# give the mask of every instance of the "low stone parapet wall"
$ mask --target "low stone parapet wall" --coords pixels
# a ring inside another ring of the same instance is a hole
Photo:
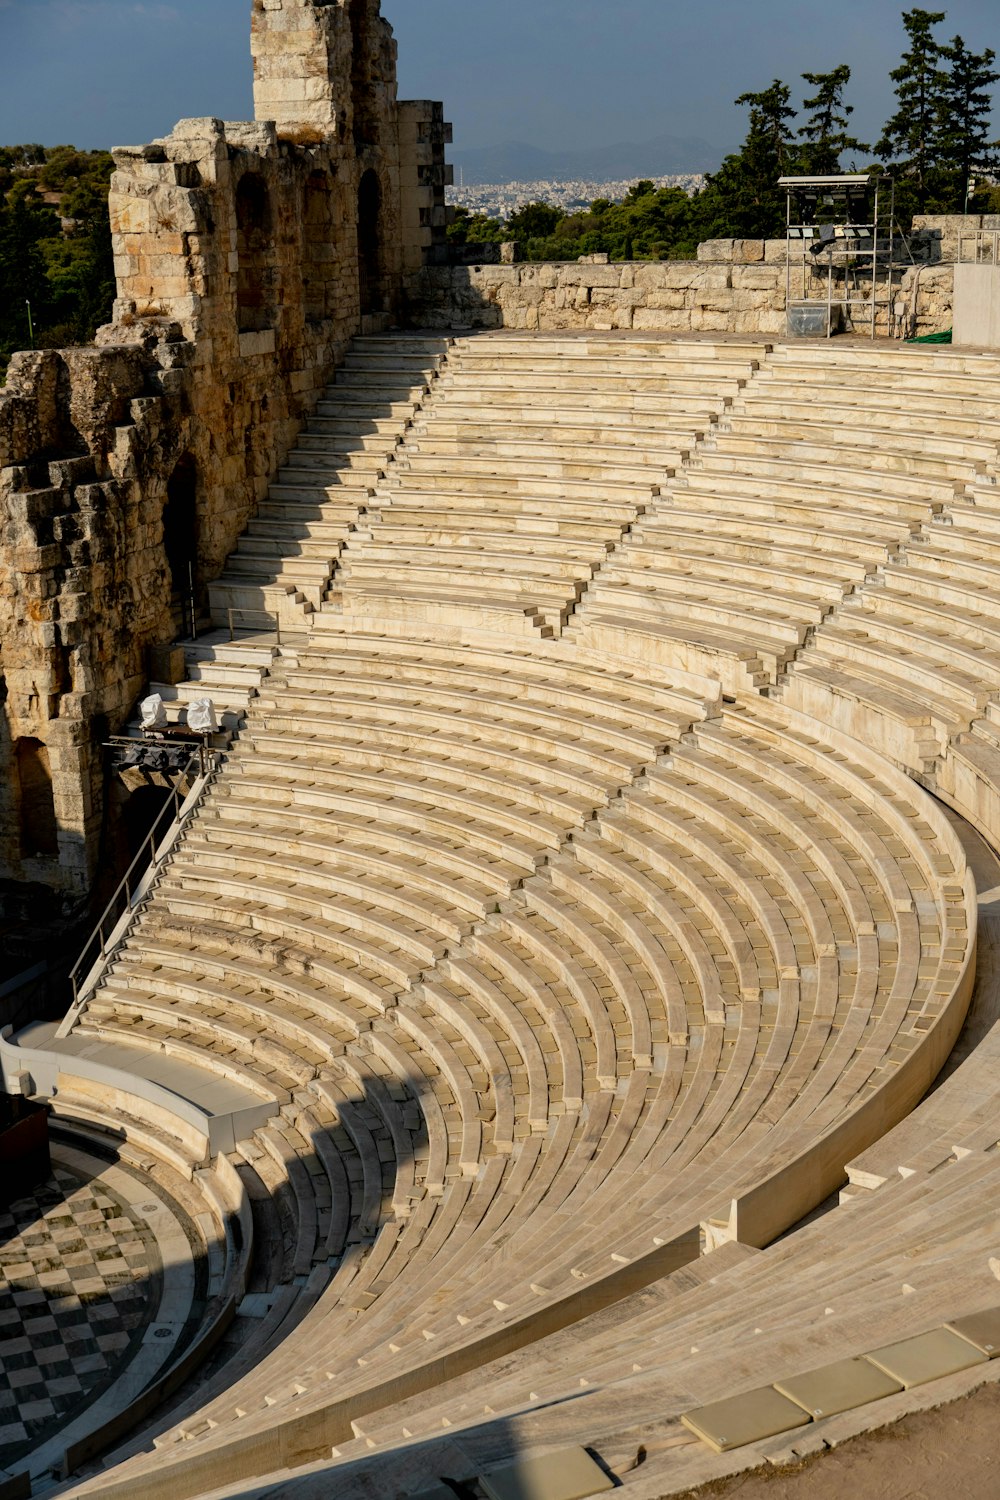
[[[786,266],[774,258],[774,242],[717,241],[701,247],[699,261],[594,263],[540,263],[430,267],[408,281],[408,318],[412,325],[433,328],[467,327],[530,330],[626,330],[658,332],[699,332],[784,336],[786,325]],[[944,264],[908,269],[893,296],[909,308],[916,292],[916,333],[939,332],[951,326],[954,267]],[[883,308],[879,332],[889,332]]]

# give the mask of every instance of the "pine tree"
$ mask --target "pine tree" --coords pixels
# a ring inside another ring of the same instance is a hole
[[[766,91],[742,94],[735,103],[750,107],[749,133],[739,153],[727,156],[718,172],[709,176],[706,187],[693,206],[693,230],[706,238],[722,237],[769,238],[785,234],[785,197],[777,186],[778,178],[793,171],[797,165],[794,141],[788,124],[796,115],[790,104],[791,92],[786,84],[775,79]]]
[[[940,128],[947,75],[941,68],[942,50],[933,33],[933,28],[945,19],[945,13],[914,9],[903,13],[903,22],[910,44],[899,66],[891,74],[899,107],[895,115],[886,123],[881,137],[874,148],[879,157],[889,164],[897,177],[908,180],[916,208],[923,213],[934,189],[934,176],[938,161]]]
[[[799,148],[802,172],[812,175],[827,175],[839,172],[842,154],[849,151],[867,153],[870,148],[848,133],[848,124],[854,107],[844,102],[844,92],[851,78],[851,69],[845,63],[826,73],[805,73],[800,76],[816,91],[814,97],[805,99],[803,108],[812,112],[798,134],[804,144]]]
[[[942,57],[949,65],[941,95],[938,143],[942,206],[953,212],[961,212],[964,206],[970,180],[976,172],[993,172],[1000,165],[999,142],[990,138],[991,88],[1000,78],[1000,72],[994,69],[995,53],[991,48],[978,55],[968,50],[961,36],[956,36],[950,44],[942,49]]]
[[[744,153],[752,144],[755,149],[771,150],[779,169],[779,175],[784,175],[789,169],[791,153],[794,149],[787,123],[796,117],[790,103],[791,93],[788,86],[776,79],[768,89],[757,93],[749,92],[740,95],[735,102],[739,105],[746,105],[750,111],[750,126]]]

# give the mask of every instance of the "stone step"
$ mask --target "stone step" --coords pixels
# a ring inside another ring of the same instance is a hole
[[[926,419],[933,418],[935,432],[948,437],[968,438],[973,442],[1000,439],[1000,424],[985,401],[981,413],[970,413],[967,402],[956,400],[948,408],[936,393],[928,393],[922,399],[910,390],[901,393],[898,404],[892,404],[876,391],[868,390],[858,394],[855,400],[848,399],[848,393],[834,395],[822,387],[804,391],[798,384],[791,390],[765,395],[755,382],[753,396],[744,396],[735,411],[770,421],[810,422],[815,417],[825,424],[836,425],[848,430],[872,427],[924,436]]]
[[[450,436],[433,423],[426,433],[412,436],[398,456],[402,466],[411,465],[415,459],[443,458],[463,472],[465,463],[514,462],[527,471],[534,471],[540,463],[548,473],[553,464],[575,465],[584,462],[588,466],[608,465],[631,476],[644,468],[658,475],[677,466],[683,452],[695,442],[695,435],[691,434],[683,449],[669,444],[631,445],[601,442],[595,432],[586,443],[536,435],[522,436],[516,428],[480,438],[465,434]]]
[[[951,462],[957,475],[980,472],[997,454],[996,439],[948,435],[943,425],[935,423],[935,430],[930,434],[911,419],[890,423],[844,423],[815,403],[811,412],[797,417],[772,416],[759,409],[755,400],[726,414],[717,429],[719,442],[724,451],[735,437],[764,444],[774,441],[804,445],[808,449],[825,446],[836,452],[845,446],[864,451],[865,462],[898,454],[904,460],[923,455],[928,461]]]
[[[353,389],[348,386],[331,387],[320,399],[314,412],[317,420],[336,420],[351,424],[356,429],[358,422],[397,422],[402,426],[412,418],[419,408],[420,394],[413,395],[408,391],[404,399],[396,400],[374,396],[366,389]]]

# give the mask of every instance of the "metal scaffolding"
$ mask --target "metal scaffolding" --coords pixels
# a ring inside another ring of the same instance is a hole
[[[850,329],[868,329],[873,340],[878,330],[879,309],[884,307],[886,332],[892,326],[895,272],[893,236],[894,222],[894,186],[877,173],[782,177],[777,184],[787,190],[786,273],[786,303],[790,333],[800,331],[802,323],[824,324],[827,338],[836,332],[841,319]],[[792,327],[797,312],[800,328]],[[815,316],[825,308],[825,318]],[[800,285],[801,297],[793,296]]]

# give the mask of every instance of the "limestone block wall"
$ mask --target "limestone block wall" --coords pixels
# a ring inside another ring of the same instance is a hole
[[[397,48],[391,27],[381,15],[379,0],[254,0],[252,17],[255,111],[257,120],[274,129],[284,144],[322,144],[337,162],[337,181],[350,206],[346,224],[364,221],[373,193],[377,218],[377,254],[371,249],[372,234],[364,235],[344,264],[364,270],[369,293],[363,313],[396,313],[399,275],[403,264],[403,235],[401,227],[400,113],[396,81]]]
[[[197,573],[202,585],[217,574],[360,322],[355,194],[350,180],[344,180],[338,151],[330,145],[302,146],[279,140],[274,125],[236,125],[205,119],[180,122],[171,136],[148,147],[116,151],[110,203],[119,294],[113,327],[98,337],[117,341],[125,330],[162,318],[177,324],[195,349],[183,379],[191,419],[190,460],[198,481]]]
[[[779,262],[775,242],[714,241],[700,248],[697,262],[554,263],[488,264],[425,268],[407,279],[407,317],[415,327],[502,327],[525,330],[616,329],[657,332],[723,332],[752,335],[784,336],[786,325],[786,276],[783,240]],[[922,334],[950,328],[954,272],[949,264],[908,270],[896,294],[910,306],[916,287],[917,331]]]
[[[175,328],[139,344],[16,355],[0,395],[0,880],[35,882],[81,896],[94,874],[102,842],[103,738],[123,725],[145,680],[145,648],[171,632],[162,521],[167,476],[186,437],[187,420],[160,383],[192,353]]]
[[[784,268],[689,262],[587,264],[565,263],[464,266],[425,269],[409,281],[409,316],[414,322],[431,327],[462,325],[532,330],[587,329],[633,329],[637,331],[706,331],[778,333],[784,329]]]
[[[1000,232],[1000,215],[932,215],[914,216],[912,244],[916,258],[933,264],[954,262],[961,257],[970,260],[974,258],[977,231],[985,231],[988,237]]]
[[[274,121],[285,138],[336,140],[358,146],[375,144],[379,131],[390,127],[395,106],[397,49],[391,28],[381,15],[378,0],[253,0],[251,31],[256,119]]]

